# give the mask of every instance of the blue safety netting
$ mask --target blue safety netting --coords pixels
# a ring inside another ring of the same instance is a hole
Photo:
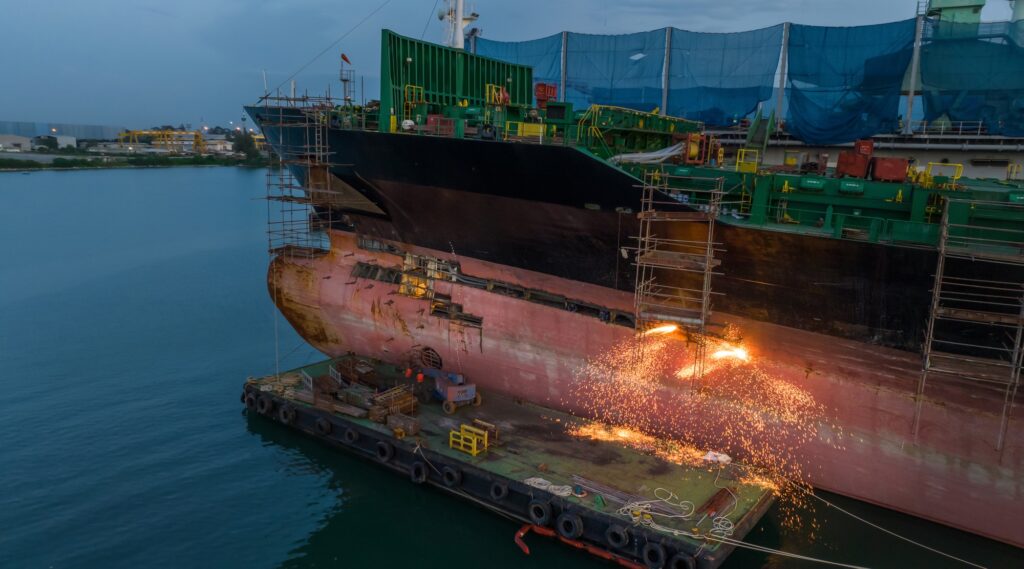
[[[663,29],[647,32],[619,35],[568,34],[566,61],[566,100],[577,106],[600,104],[620,106],[647,111],[660,107],[662,100],[666,34]]]
[[[518,42],[509,42],[493,41],[480,37],[474,38],[476,54],[500,60],[533,67],[533,82],[559,84],[561,79],[562,37],[560,33],[538,39]]]
[[[771,98],[774,90],[775,78],[780,56],[784,26],[780,25],[741,33],[702,33],[673,29],[670,47],[670,84],[667,112],[673,115],[701,121],[714,126],[731,126],[757,109],[758,104]]]
[[[899,122],[899,104],[904,76],[912,57],[916,20],[912,19],[888,24],[839,28],[791,24],[788,50],[788,85],[789,111],[786,128],[797,138],[811,144],[830,144],[841,143],[897,129]]]
[[[926,121],[934,121],[940,119],[969,122],[980,121],[988,133],[1024,137],[1024,21],[975,24],[964,24],[930,20],[926,22],[921,51],[921,79]]]

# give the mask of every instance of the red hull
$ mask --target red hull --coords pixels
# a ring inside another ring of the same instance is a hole
[[[831,430],[821,427],[818,439],[802,448],[811,483],[818,487],[1024,547],[1024,478],[1022,472],[1024,429],[1011,419],[1003,452],[993,448],[1000,426],[1003,393],[989,392],[975,386],[937,382],[931,383],[923,405],[921,432],[916,443],[911,430],[921,358],[914,354],[716,313],[716,318],[737,324],[743,332],[746,347],[765,370],[807,391],[830,411],[829,420],[844,431],[843,449],[835,448]],[[403,256],[359,249],[353,234],[332,231],[332,253],[314,260],[276,259],[268,276],[272,295],[284,315],[303,337],[326,354],[337,356],[351,351],[399,363],[415,350],[430,347],[437,351],[450,369],[456,366],[485,389],[496,389],[546,405],[565,408],[573,375],[587,360],[632,337],[632,330],[568,311],[441,280],[434,281],[434,291],[448,295],[468,313],[484,318],[481,328],[430,315],[429,301],[398,294],[399,285],[351,276],[358,262],[401,268]],[[630,312],[633,298],[628,293],[462,257],[457,259],[463,274],[511,283]],[[455,261],[452,254],[397,244],[403,251]]]

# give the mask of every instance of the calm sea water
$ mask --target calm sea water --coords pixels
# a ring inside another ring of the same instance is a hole
[[[528,539],[534,553],[526,558],[511,541],[517,525],[431,490],[413,486],[404,479],[244,413],[238,399],[244,378],[274,371],[274,312],[265,290],[264,171],[227,168],[181,168],[0,174],[0,567],[446,567],[608,567],[592,558],[535,536]],[[837,514],[819,509],[816,515],[822,527],[813,543],[805,533],[781,531],[773,511],[753,533],[751,541],[786,551],[874,567],[960,567]],[[1023,551],[843,498],[831,497],[848,509],[908,536],[993,567],[1024,567]],[[282,323],[279,342],[284,366],[293,367],[321,357]],[[804,562],[740,550],[727,563],[728,568],[808,567]]]

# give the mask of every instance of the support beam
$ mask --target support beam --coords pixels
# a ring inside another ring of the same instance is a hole
[[[565,102],[566,98],[567,72],[567,54],[568,32],[564,30],[561,34],[561,50],[560,73],[560,78],[559,101]]]
[[[776,132],[781,132],[784,117],[783,112],[784,97],[787,75],[788,53],[788,47],[790,32],[790,23],[785,21],[783,29],[782,48],[780,62],[780,71],[777,83],[776,106],[775,112],[776,120]]]
[[[665,116],[667,112],[670,84],[670,70],[672,27],[665,27],[665,46],[663,70],[662,83],[662,95],[660,109],[660,115]]]
[[[912,126],[914,103],[917,93],[916,89],[919,81],[920,67],[920,56],[924,25],[925,15],[918,15],[917,17],[912,59],[910,73],[910,87],[908,93],[907,106],[907,110],[901,134],[912,135]]]

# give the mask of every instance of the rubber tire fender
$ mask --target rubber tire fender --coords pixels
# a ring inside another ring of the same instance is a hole
[[[315,426],[317,432],[321,435],[325,436],[330,435],[333,430],[333,425],[331,421],[325,417],[321,417],[317,419]]]
[[[376,447],[376,457],[382,462],[387,463],[394,457],[394,447],[390,443],[383,441],[378,441]]]
[[[278,418],[281,423],[288,425],[292,424],[294,422],[296,413],[294,409],[291,405],[285,404],[280,407],[278,411]]]
[[[645,566],[650,569],[661,569],[665,566],[666,554],[664,547],[658,543],[650,541],[644,544],[641,553],[641,558]]]
[[[246,409],[251,411],[255,411],[257,407],[257,399],[255,395],[251,393],[244,394],[243,400],[245,404]]]
[[[347,428],[343,436],[346,443],[352,444],[356,442],[359,438],[359,434],[356,430],[352,428]]]
[[[614,524],[608,527],[605,532],[605,539],[609,546],[616,549],[622,549],[628,546],[631,540],[630,530],[622,525]]]
[[[584,530],[582,518],[577,514],[570,512],[564,512],[558,516],[556,523],[556,529],[561,536],[566,538],[575,540],[582,536]]]
[[[442,469],[442,479],[445,486],[451,488],[455,488],[460,486],[462,482],[462,475],[461,471],[449,466],[444,466]]]
[[[534,525],[542,526],[546,526],[550,523],[552,514],[550,504],[546,501],[535,499],[530,501],[527,512],[529,518]]]
[[[416,484],[422,484],[427,481],[428,475],[427,467],[422,461],[416,461],[411,464],[409,472],[411,481]]]
[[[493,501],[499,501],[503,500],[507,497],[509,492],[506,484],[499,482],[493,482],[490,488],[490,496]]]
[[[273,408],[273,401],[269,397],[264,395],[258,398],[257,403],[257,411],[261,414],[268,415],[272,412]]]
[[[668,567],[670,569],[696,569],[696,562],[693,556],[680,552],[675,555],[669,560]]]

